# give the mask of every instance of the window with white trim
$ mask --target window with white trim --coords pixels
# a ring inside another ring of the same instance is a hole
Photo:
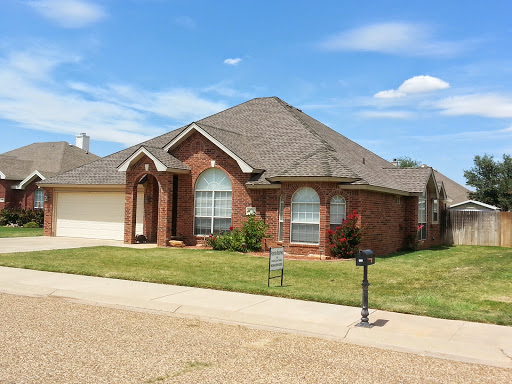
[[[335,231],[337,227],[342,224],[346,217],[346,203],[343,197],[339,195],[336,195],[332,197],[330,204],[330,230]]]
[[[284,196],[282,195],[280,196],[279,205],[279,226],[278,241],[283,241],[284,223]]]
[[[432,222],[436,224],[439,222],[439,200],[437,199],[433,199],[432,202]]]
[[[296,191],[292,198],[291,207],[291,243],[302,243],[319,244],[320,215],[320,200],[316,191],[312,188],[308,187],[304,187]]]
[[[426,240],[427,234],[427,208],[426,189],[418,198],[418,240]]]
[[[210,168],[202,173],[197,179],[195,187],[194,228],[194,235],[207,235],[229,230],[231,223],[232,195],[232,186],[228,174],[217,168]]]
[[[34,195],[34,208],[37,209],[42,209],[44,206],[44,190],[39,188],[35,190]]]

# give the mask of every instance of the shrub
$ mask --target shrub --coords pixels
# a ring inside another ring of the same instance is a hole
[[[250,215],[247,222],[243,222],[243,230],[245,233],[245,241],[247,249],[251,251],[257,251],[261,250],[262,244],[261,245],[262,238],[271,237],[265,234],[265,233],[269,226],[262,221],[264,220],[256,220],[255,215]]]
[[[359,245],[362,239],[362,229],[359,223],[360,217],[355,210],[353,213],[346,218],[341,225],[337,227],[334,231],[328,229],[329,244],[331,255],[338,258],[350,258],[355,256],[359,250]]]
[[[22,209],[13,209],[7,208],[0,211],[0,224],[3,225],[12,224],[16,224],[22,226],[30,222],[34,222],[38,227],[43,227],[44,221],[44,210],[40,209],[35,210],[33,209],[26,210]]]
[[[206,240],[206,244],[216,250],[228,250],[240,252],[253,251],[257,251],[261,250],[261,240],[265,237],[269,237],[264,233],[269,227],[261,220],[256,220],[252,214],[246,223],[244,221],[242,230],[236,228],[230,227],[229,231],[224,232],[217,234],[211,234]]]
[[[24,228],[39,228],[39,227],[37,223],[32,221],[33,222],[29,222],[23,225]]]

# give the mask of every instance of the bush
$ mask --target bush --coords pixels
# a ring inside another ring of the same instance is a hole
[[[23,210],[25,209],[11,209],[7,208],[0,211],[0,224],[3,225],[12,224],[16,224],[20,226],[26,226],[24,225],[30,222],[34,222],[38,227],[43,227],[44,221],[44,210],[40,209],[35,210],[33,209]]]
[[[359,250],[359,245],[362,239],[362,229],[359,223],[360,217],[355,210],[354,212],[346,218],[341,225],[334,230],[336,231],[328,230],[330,251],[332,256],[339,258],[350,258],[355,256]]]
[[[261,250],[262,246],[261,242],[263,238],[268,237],[265,233],[269,226],[262,221],[264,220],[256,220],[254,215],[250,215],[248,221],[243,223],[243,232],[245,232],[245,241],[247,249],[251,251],[257,251]]]
[[[229,250],[238,252],[257,251],[261,250],[261,240],[265,237],[270,237],[264,234],[268,227],[262,220],[256,220],[252,214],[246,223],[244,221],[242,230],[236,228],[230,227],[229,231],[224,232],[217,234],[211,234],[206,240],[206,244],[216,250]]]
[[[39,228],[39,227],[37,223],[32,221],[33,222],[29,222],[23,225],[24,228]]]

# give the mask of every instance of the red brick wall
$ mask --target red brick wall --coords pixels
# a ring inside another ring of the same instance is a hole
[[[41,180],[38,177],[23,189],[20,190],[16,189],[12,189],[11,187],[19,183],[19,181],[5,180],[0,180],[0,198],[4,198],[4,203],[0,202],[0,210],[6,208],[34,209],[34,192],[38,187],[35,183]]]

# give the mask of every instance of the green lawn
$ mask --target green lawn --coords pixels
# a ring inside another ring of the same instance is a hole
[[[9,254],[0,254],[0,265],[79,274],[210,288],[270,295],[356,306],[361,306],[361,284],[363,269],[355,266],[355,261],[326,262],[285,260],[284,288],[277,286],[279,279],[271,280],[271,287],[267,288],[268,259],[238,253],[202,250],[178,249],[134,249],[111,247],[96,247],[79,249]],[[397,254],[392,256],[377,258],[376,264],[369,267],[369,302],[371,308],[443,318],[458,319],[507,325],[512,325],[512,248],[465,246]]]
[[[34,228],[12,227],[8,227],[0,226],[0,238],[13,237],[26,237],[43,236],[43,228]]]

